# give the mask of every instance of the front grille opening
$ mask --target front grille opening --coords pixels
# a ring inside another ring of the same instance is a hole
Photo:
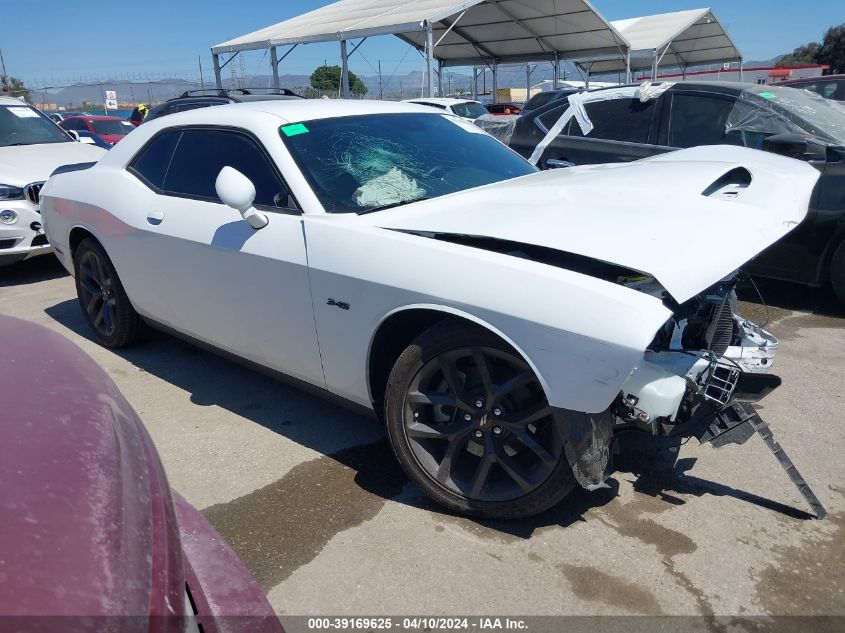
[[[714,365],[712,371],[711,375],[704,389],[703,394],[706,399],[723,406],[729,403],[739,380],[740,373],[737,369],[723,365]]]
[[[37,182],[27,185],[24,189],[24,193],[27,199],[34,205],[38,206],[40,202],[40,192],[45,182]]]
[[[0,250],[10,249],[14,247],[16,242],[17,242],[17,238],[12,238],[10,239],[4,239],[0,240]]]

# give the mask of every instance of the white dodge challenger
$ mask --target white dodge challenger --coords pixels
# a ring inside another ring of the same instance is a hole
[[[75,276],[80,307],[98,342],[113,348],[135,343],[147,323],[370,409],[384,421],[393,451],[407,473],[428,495],[453,510],[484,517],[521,517],[549,508],[579,484],[592,490],[608,476],[611,441],[624,429],[680,437],[699,434],[736,401],[756,401],[780,383],[768,373],[777,340],[736,314],[734,288],[739,267],[802,221],[819,172],[801,162],[738,147],[701,147],[634,163],[540,172],[511,150],[463,120],[408,103],[301,100],[228,105],[176,114],[141,126],[94,165],[67,166],[56,171],[41,191],[42,212],[48,237],[63,265]]]

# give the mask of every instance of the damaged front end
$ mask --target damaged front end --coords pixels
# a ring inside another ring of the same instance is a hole
[[[611,449],[614,437],[622,431],[637,430],[656,436],[695,437],[702,443],[709,442],[718,447],[731,443],[742,444],[758,431],[818,516],[823,518],[825,511],[781,448],[772,438],[769,428],[756,413],[753,405],[781,385],[780,378],[770,373],[778,345],[776,337],[740,315],[735,292],[738,277],[735,273],[682,304],[675,303],[651,276],[620,281],[626,285],[662,298],[674,314],[660,330],[624,384],[618,397],[606,411],[596,415],[558,410],[558,420],[567,438],[566,453],[577,481],[588,490],[603,487],[611,466]]]

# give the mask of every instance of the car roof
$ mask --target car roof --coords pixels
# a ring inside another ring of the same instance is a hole
[[[77,114],[72,116],[67,117],[67,119],[81,119],[101,121],[102,120],[117,120],[122,121],[126,120],[125,118],[116,116],[104,115],[89,115]]]
[[[472,103],[481,103],[472,99],[439,97],[431,98],[421,97],[423,98],[419,98],[407,99],[402,102],[409,103],[429,103],[447,106],[449,106],[471,102]]]
[[[833,75],[822,75],[811,77],[805,77],[787,80],[774,85],[792,85],[802,83],[813,83],[821,81],[841,80],[845,80],[845,74],[837,74]]]
[[[0,105],[25,105],[27,106],[30,105],[14,97],[10,97],[0,96]]]
[[[193,125],[230,126],[253,130],[292,123],[306,122],[324,119],[375,114],[390,114],[409,113],[433,116],[452,116],[442,112],[438,113],[427,106],[410,103],[373,100],[315,99],[290,99],[233,103],[212,107],[193,109],[155,118],[144,123],[106,154],[98,164],[102,166],[123,166],[140,147],[155,134],[166,129]]]

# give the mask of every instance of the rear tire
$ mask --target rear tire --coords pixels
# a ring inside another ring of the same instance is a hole
[[[112,262],[101,245],[94,238],[86,238],[76,248],[73,256],[76,287],[78,299],[85,320],[97,341],[104,346],[111,348],[119,348],[129,346],[140,338],[144,328],[143,321],[132,306]]]
[[[385,398],[385,418],[387,431],[394,453],[408,476],[433,500],[457,512],[478,517],[503,519],[531,516],[558,504],[577,484],[565,455],[558,427],[537,376],[514,349],[491,332],[462,321],[450,319],[436,324],[417,338],[400,356],[389,375]]]
[[[831,260],[830,271],[830,276],[831,286],[840,303],[845,307],[845,240],[837,248]]]

